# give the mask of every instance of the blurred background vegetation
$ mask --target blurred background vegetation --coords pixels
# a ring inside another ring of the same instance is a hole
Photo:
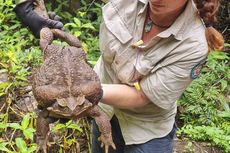
[[[34,124],[36,121],[36,113],[33,111],[36,106],[36,102],[32,95],[29,79],[32,69],[40,65],[42,61],[38,42],[28,30],[20,24],[15,15],[13,9],[18,1],[12,0],[0,0],[0,152],[14,153],[17,152],[26,153],[35,152],[37,146],[35,142],[35,129]],[[193,82],[177,102],[178,106],[177,123],[179,127],[178,134],[178,138],[186,140],[187,152],[197,152],[193,147],[193,142],[206,142],[211,147],[218,147],[221,152],[230,152],[230,88],[229,84],[230,76],[230,64],[229,60],[230,40],[230,4],[229,0],[221,0],[221,7],[219,11],[219,21],[215,26],[224,35],[226,43],[225,52],[214,51],[210,54],[199,78],[193,81]],[[46,0],[47,9],[54,11],[62,18],[62,22],[65,23],[65,30],[79,37],[87,54],[87,60],[93,66],[96,62],[100,54],[98,43],[98,35],[101,18],[101,7],[105,4],[98,0]],[[70,121],[66,123],[55,123],[52,128],[50,143],[52,152],[89,152],[90,144],[90,119],[87,118],[76,121]],[[54,43],[61,43],[58,40]]]

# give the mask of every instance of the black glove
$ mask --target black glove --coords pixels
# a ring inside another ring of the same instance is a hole
[[[26,26],[31,30],[35,37],[39,37],[40,35],[40,30],[44,27],[54,28],[59,29],[63,28],[63,26],[62,22],[53,20],[46,18],[43,17],[37,14],[34,10],[33,0],[30,0],[17,4],[14,10],[16,14],[22,23]]]
[[[51,20],[60,21],[61,21],[61,17],[56,14],[55,12],[50,11],[49,10],[48,15]]]

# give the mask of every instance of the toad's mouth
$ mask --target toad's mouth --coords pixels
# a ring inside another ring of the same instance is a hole
[[[85,115],[93,106],[93,104],[86,99],[85,99],[83,103],[80,103],[80,104],[75,106],[73,110],[73,108],[69,108],[70,104],[69,106],[59,102],[58,101],[56,102],[51,106],[46,109],[49,111],[49,115],[50,117],[61,118],[76,119],[81,117]],[[75,101],[75,103],[79,103],[78,102]]]

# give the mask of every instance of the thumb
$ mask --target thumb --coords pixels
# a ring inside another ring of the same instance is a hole
[[[54,29],[62,29],[64,26],[62,22],[49,19],[46,19],[46,23],[45,21],[47,27]]]

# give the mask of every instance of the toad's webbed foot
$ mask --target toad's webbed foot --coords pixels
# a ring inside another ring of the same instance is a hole
[[[101,135],[98,139],[98,141],[101,141],[101,148],[104,147],[105,147],[105,153],[108,153],[109,147],[110,145],[115,151],[116,149],[116,147],[112,139],[112,135],[111,134],[105,135],[101,134]]]
[[[36,149],[36,153],[48,153],[47,148],[47,144],[42,142],[42,143],[37,142],[38,146],[37,151]]]
[[[98,139],[100,142],[101,140],[101,147],[105,147],[105,153],[108,153],[109,147],[110,145],[115,151],[116,149],[116,147],[112,139],[112,137],[111,126],[110,121],[108,117],[104,112],[100,110],[98,106],[96,105],[95,107],[88,112],[88,115],[94,118],[96,123],[98,126],[100,133],[101,131],[101,135]]]

